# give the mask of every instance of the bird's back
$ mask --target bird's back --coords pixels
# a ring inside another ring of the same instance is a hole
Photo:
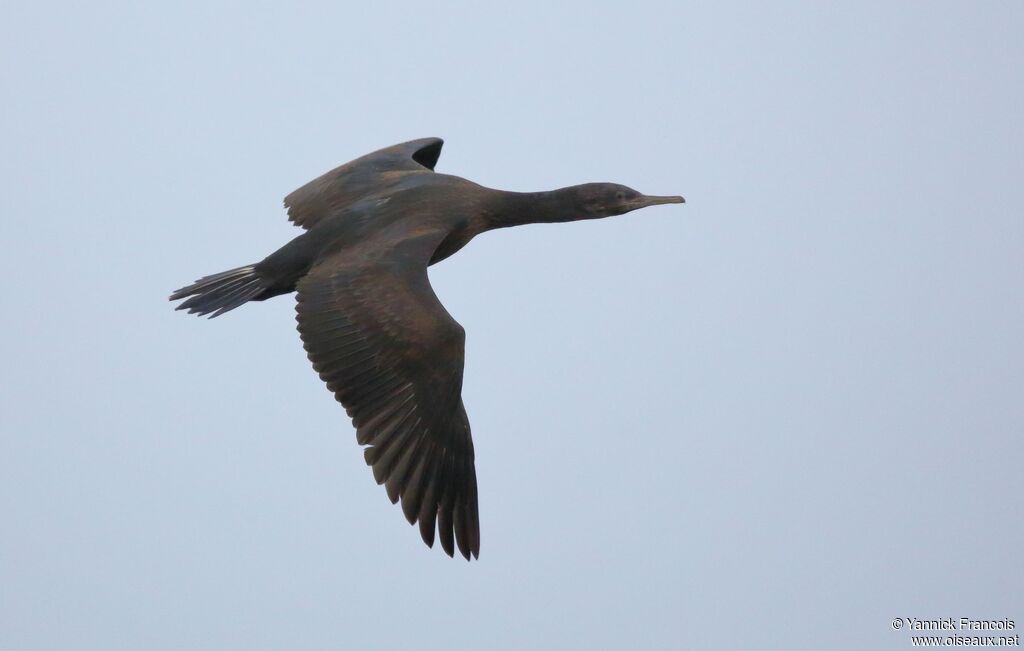
[[[437,138],[424,138],[385,148],[359,158],[338,167],[305,184],[288,195],[284,201],[291,221],[302,228],[311,229],[321,221],[342,212],[360,200],[376,195],[387,194],[411,175],[432,175],[444,141]]]

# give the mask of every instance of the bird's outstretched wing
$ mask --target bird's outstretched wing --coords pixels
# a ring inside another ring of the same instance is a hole
[[[453,556],[455,543],[464,557],[478,557],[480,536],[473,444],[461,396],[465,331],[447,312],[430,287],[426,266],[440,238],[426,235],[386,251],[348,258],[343,250],[316,265],[298,284],[297,321],[304,346],[315,369],[352,418],[359,444],[369,445],[363,452],[377,482],[385,485],[392,503],[401,499],[401,507],[410,524],[417,522],[426,545],[433,546],[436,525],[443,549]]]
[[[440,155],[444,140],[437,138],[424,138],[399,144],[370,153],[334,169],[308,183],[289,194],[284,200],[290,221],[303,228],[310,229],[323,219],[338,213],[359,200],[387,189],[391,181],[397,181],[397,173],[418,172],[432,172]]]

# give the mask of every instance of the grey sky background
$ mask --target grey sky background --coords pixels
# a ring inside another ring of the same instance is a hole
[[[1024,215],[1020,207],[1024,159],[1024,5],[1016,2],[799,3],[645,3],[606,6],[569,2],[504,4],[268,3],[5,4],[0,22],[2,305],[0,424],[0,649],[533,649],[910,648],[910,633],[890,628],[894,617],[1013,618],[1024,627],[1021,500],[1024,416]],[[447,139],[438,169],[506,190],[537,190],[606,179],[657,194],[682,193],[689,202],[595,222],[533,226],[486,234],[430,273],[438,295],[468,332],[465,401],[474,427],[482,520],[482,557],[471,565],[428,549],[372,479],[345,415],[311,370],[295,331],[292,297],[281,297],[207,322],[173,312],[165,296],[197,277],[261,259],[299,233],[285,219],[281,197],[329,168],[380,147],[425,135]]]

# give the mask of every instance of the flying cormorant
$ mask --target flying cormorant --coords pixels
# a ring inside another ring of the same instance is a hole
[[[608,183],[589,183],[546,192],[522,193],[489,189],[459,177],[433,172],[444,141],[427,137],[382,149],[336,168],[289,194],[284,201],[290,220],[306,231],[260,262],[209,276],[171,294],[170,300],[187,299],[176,308],[214,317],[246,303],[296,291],[298,330],[313,367],[351,417],[366,461],[394,504],[399,501],[407,521],[418,524],[423,540],[432,547],[436,530],[445,553],[453,556],[455,544],[466,559],[478,557],[480,540],[474,454],[469,422],[461,397],[464,360],[464,330],[447,312],[430,287],[426,268],[454,254],[478,234],[493,229],[539,222],[562,222],[607,217],[654,205],[685,202],[681,196],[646,196],[625,186]]]

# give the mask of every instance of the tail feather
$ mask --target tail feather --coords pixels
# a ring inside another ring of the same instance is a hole
[[[204,277],[192,284],[176,291],[168,298],[173,301],[191,297],[176,307],[177,310],[187,309],[189,313],[208,314],[212,318],[231,310],[259,296],[266,288],[253,264]]]

